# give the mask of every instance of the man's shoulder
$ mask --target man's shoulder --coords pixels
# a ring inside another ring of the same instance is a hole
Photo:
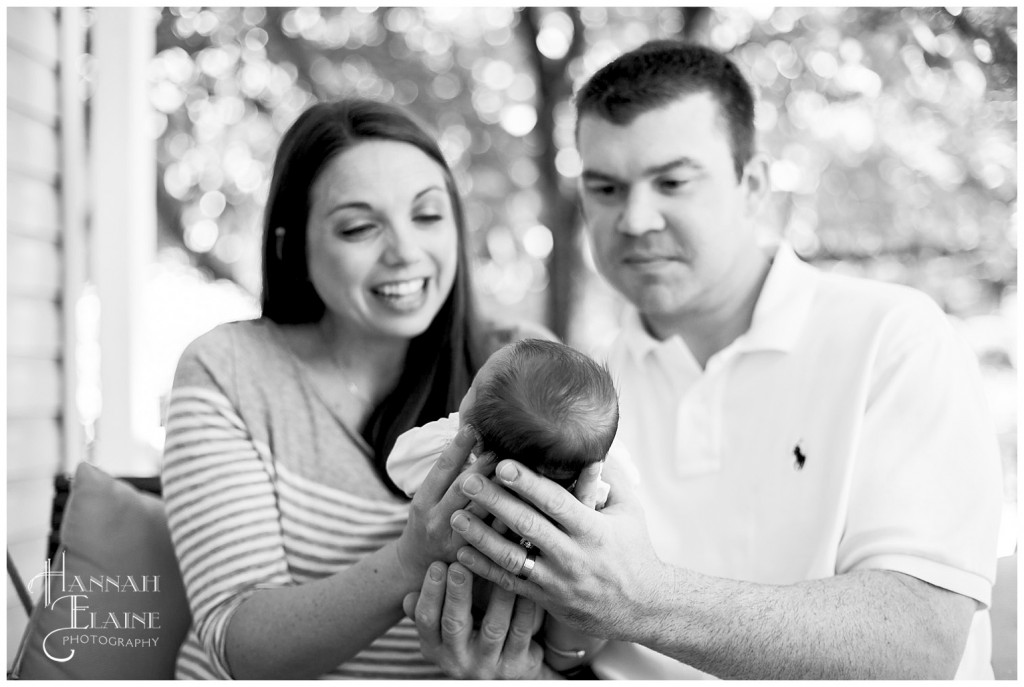
[[[830,351],[874,351],[883,356],[905,355],[908,351],[962,344],[951,319],[934,299],[924,292],[909,286],[844,275],[824,273],[820,281],[811,315],[805,326],[805,337]]]
[[[832,272],[821,271],[817,302],[819,312],[829,312],[835,319],[863,323],[862,317],[880,321],[896,318],[909,318],[915,321],[935,321],[944,316],[939,304],[926,293],[910,286]]]

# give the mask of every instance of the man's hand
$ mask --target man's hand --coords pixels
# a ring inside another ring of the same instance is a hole
[[[666,569],[650,545],[640,504],[614,460],[605,466],[604,474],[612,489],[606,507],[598,513],[583,504],[557,484],[534,473],[515,461],[507,460],[498,464],[496,483],[479,477],[469,477],[461,483],[462,492],[540,550],[528,580],[519,579],[527,553],[524,547],[506,540],[478,517],[462,509],[453,513],[452,528],[469,544],[458,551],[458,560],[473,572],[508,590],[532,599],[555,616],[586,634],[608,638],[628,638],[636,642],[636,619],[646,617]],[[521,499],[503,489],[500,484],[515,492]]]
[[[472,613],[473,575],[457,562],[449,566],[439,562],[431,565],[420,592],[407,595],[403,604],[406,615],[415,620],[424,656],[433,661],[450,677],[476,679],[542,679],[550,676],[543,666],[543,650],[532,638],[542,619],[542,614],[533,602],[491,585],[487,585],[491,592],[486,611],[478,629],[474,628]]]

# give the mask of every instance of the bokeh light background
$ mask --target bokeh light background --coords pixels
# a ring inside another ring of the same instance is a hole
[[[764,231],[786,237],[804,258],[827,269],[912,285],[929,293],[953,318],[978,352],[1004,452],[1008,500],[1016,501],[1016,289],[1017,191],[1016,8],[501,8],[414,7],[392,8],[219,8],[154,10],[157,51],[148,68],[158,159],[159,258],[147,289],[155,314],[151,329],[154,387],[168,390],[174,362],[187,341],[219,322],[255,315],[259,289],[261,216],[278,139],[311,102],[349,95],[367,96],[406,106],[434,128],[465,196],[477,290],[486,313],[543,322],[572,343],[585,347],[614,331],[622,303],[595,275],[581,229],[574,193],[580,167],[573,140],[572,90],[607,61],[651,38],[690,38],[730,52],[760,92],[757,119],[761,147],[770,155],[773,193]],[[83,337],[83,417],[97,417],[101,401],[90,396],[90,343]],[[86,294],[79,309],[86,334],[95,308]],[[80,66],[88,84],[88,55]]]

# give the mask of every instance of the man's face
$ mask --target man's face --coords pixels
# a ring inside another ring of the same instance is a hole
[[[623,127],[593,115],[585,115],[579,123],[578,146],[583,165],[581,184],[582,205],[597,266],[614,287],[636,305],[654,334],[664,339],[686,316],[711,312],[739,296],[736,292],[746,287],[743,276],[759,253],[751,217],[767,182],[760,161],[748,165],[741,180],[736,179],[729,136],[718,105],[708,92],[686,95],[668,105],[644,113]]]

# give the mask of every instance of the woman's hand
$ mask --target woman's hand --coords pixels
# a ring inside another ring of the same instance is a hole
[[[589,465],[582,470],[572,493],[584,507],[595,509],[604,508],[610,489],[608,484],[601,479],[602,468],[604,461],[600,461]]]
[[[397,542],[397,556],[409,588],[418,588],[428,566],[434,561],[454,561],[457,550],[465,543],[461,536],[453,532],[450,526],[450,518],[455,511],[467,507],[481,516],[483,511],[471,504],[461,490],[461,483],[469,474],[485,474],[493,469],[493,462],[481,458],[467,468],[466,462],[477,440],[477,435],[471,427],[465,426],[460,429],[426,477],[424,482],[413,498],[406,527]]]
[[[458,562],[448,565],[438,562],[431,565],[420,592],[406,595],[403,605],[406,614],[415,620],[424,656],[433,661],[448,675],[455,678],[482,679],[544,679],[556,676],[543,665],[543,650],[532,638],[543,618],[542,611],[530,600],[492,585],[479,588],[490,589],[490,597],[479,628],[474,628],[472,613],[473,574]]]

